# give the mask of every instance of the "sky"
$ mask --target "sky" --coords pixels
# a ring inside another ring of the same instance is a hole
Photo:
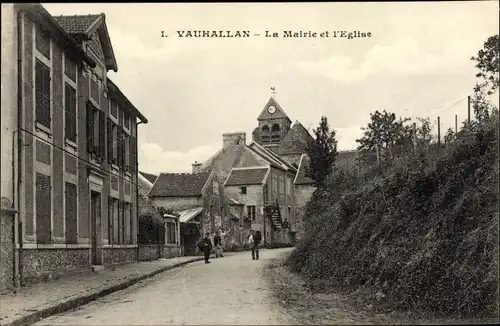
[[[338,150],[354,150],[372,111],[386,110],[408,118],[429,117],[434,121],[441,116],[441,131],[453,126],[456,113],[460,122],[467,118],[467,97],[471,93],[476,80],[474,63],[470,59],[481,48],[488,37],[498,33],[499,18],[498,1],[468,1],[464,2],[348,3],[209,3],[113,4],[107,3],[43,4],[52,15],[65,15],[105,13],[107,26],[118,65],[118,73],[111,72],[107,74],[150,122],[138,126],[139,169],[149,173],[172,172],[191,172],[191,163],[204,161],[222,147],[222,133],[245,131],[248,144],[251,140],[251,132],[257,125],[257,118],[271,95],[271,86],[276,88],[275,98],[293,122],[300,121],[309,131],[317,126],[322,115],[328,117],[329,125],[337,132]],[[321,32],[328,31],[358,31],[372,34],[370,38],[282,38],[284,30]],[[253,36],[247,38],[179,38],[176,32],[181,30],[249,30]],[[265,31],[281,33],[279,38],[264,38]]]

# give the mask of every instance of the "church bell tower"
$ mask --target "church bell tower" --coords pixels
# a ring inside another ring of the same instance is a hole
[[[280,144],[285,135],[287,134],[291,126],[291,121],[284,111],[275,99],[271,97],[256,120],[258,120],[258,127],[254,129],[252,136],[254,141],[263,146],[277,153]]]

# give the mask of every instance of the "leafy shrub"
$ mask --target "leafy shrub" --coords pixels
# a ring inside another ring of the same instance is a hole
[[[465,317],[490,316],[497,313],[498,286],[498,113],[486,123],[473,125],[461,130],[446,148],[433,148],[434,159],[421,153],[400,158],[393,165],[382,172],[373,167],[355,175],[344,172],[335,173],[327,182],[326,190],[316,190],[306,207],[305,235],[286,262],[294,271],[304,274],[312,280],[339,287],[345,287],[363,293],[383,292],[385,296],[381,303],[397,309],[421,310],[444,315],[459,315]]]

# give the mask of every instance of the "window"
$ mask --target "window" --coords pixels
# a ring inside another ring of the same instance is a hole
[[[65,56],[65,66],[64,71],[65,69],[65,75],[71,80],[76,83],[76,79],[77,65],[67,56]]]
[[[126,171],[128,171],[130,166],[130,137],[128,134],[124,134],[124,167]]]
[[[46,57],[46,58],[50,60],[50,33],[46,30],[41,27],[42,26],[37,26],[36,31],[36,39],[35,44],[36,50]]]
[[[256,210],[255,206],[251,205],[253,206],[247,206],[247,210],[248,216],[252,221],[255,221],[256,218],[255,213],[256,215]]]
[[[176,244],[176,224],[173,222],[167,222],[167,244]]]
[[[287,194],[290,195],[291,195],[292,191],[291,192],[293,185],[292,180],[291,178],[287,178],[287,184],[288,182],[287,190]]]
[[[109,104],[111,109],[110,110],[110,114],[114,117],[116,118],[117,117],[118,107],[118,103],[116,101],[110,100],[110,104]]]
[[[288,206],[288,218],[291,219],[291,212],[292,214],[291,210],[291,206]]]
[[[100,88],[98,83],[96,79],[90,78],[90,84],[91,82],[90,89],[90,94],[92,99],[98,104],[100,103]]]
[[[105,132],[106,122],[105,113],[97,108],[89,101],[87,103],[87,137],[88,151],[94,155],[99,158],[105,158]]]
[[[119,244],[120,242],[120,238],[119,233],[120,235],[119,210],[120,206],[119,204],[119,200],[115,198],[111,197],[111,203],[112,201],[111,208],[112,212],[111,215],[112,217],[110,225],[112,232],[110,233],[110,237],[112,241],[109,243],[115,244]]]
[[[109,119],[108,117],[107,135],[108,145],[108,162],[114,164],[118,163],[117,162],[117,126],[110,117]]]
[[[50,68],[38,59],[36,59],[35,70],[35,76],[36,118],[36,122],[45,127],[49,129],[51,128],[51,89]]]
[[[124,122],[123,120],[124,129],[129,130],[130,130],[130,114],[128,110],[123,110],[123,116]]]
[[[77,124],[76,110],[77,104],[76,89],[69,85],[70,84],[65,83],[65,138],[75,143],[76,143],[76,138],[77,132],[76,128]]]
[[[262,127],[262,132],[265,133],[269,133],[269,127],[266,125]]]
[[[66,233],[66,244],[77,244],[77,202],[77,186],[74,184],[66,182],[65,185],[65,211]]]
[[[277,124],[273,124],[272,127],[272,132],[279,132],[280,130],[280,126]]]
[[[51,231],[52,227],[51,222],[51,177],[44,175],[40,173],[36,173],[36,198],[35,196],[36,204],[36,224],[37,244],[50,244],[52,236]]]
[[[284,194],[285,192],[285,178],[281,176],[279,178],[279,192],[280,194]]]
[[[277,176],[273,175],[272,178],[272,188],[273,196],[275,197],[277,196],[278,188],[278,183]]]
[[[240,186],[240,190],[241,194],[247,194],[247,187],[245,186],[241,187]]]
[[[132,204],[129,204],[129,215],[130,233],[128,243],[131,244],[135,243],[134,242],[134,217],[132,208]]]
[[[131,244],[131,238],[132,234],[131,225],[131,204],[129,203],[125,203],[124,208],[124,217],[123,215],[124,223],[124,233],[123,240],[124,238],[123,244]]]

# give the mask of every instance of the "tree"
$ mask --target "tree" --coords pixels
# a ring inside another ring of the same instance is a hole
[[[498,88],[500,83],[499,74],[499,66],[500,62],[499,57],[499,45],[500,47],[499,35],[497,34],[488,38],[485,42],[482,49],[480,49],[476,57],[471,57],[471,60],[476,61],[476,67],[480,71],[475,75],[482,80],[476,84],[475,89],[476,92],[484,92],[489,95],[493,94]]]
[[[493,112],[497,109],[491,102],[488,97],[496,92],[500,84],[499,73],[499,45],[499,35],[495,35],[488,38],[484,44],[482,49],[478,50],[478,56],[470,58],[476,63],[476,67],[479,71],[476,75],[479,79],[474,88],[474,95],[472,99],[472,105],[475,117],[478,123],[481,124],[488,121]]]
[[[452,143],[455,138],[455,133],[451,127],[449,127],[444,137],[444,141],[446,145],[447,144]]]
[[[318,127],[314,130],[315,138],[307,141],[306,152],[310,159],[309,167],[306,170],[306,175],[315,181],[316,187],[322,187],[328,175],[332,173],[334,164],[337,154],[337,145],[336,134],[334,130],[330,131],[327,118],[328,117],[322,116]]]
[[[386,160],[392,158],[394,154],[404,151],[410,148],[412,143],[412,138],[413,132],[411,127],[405,124],[410,118],[397,118],[395,114],[385,111],[381,112],[377,110],[374,113],[370,114],[370,121],[366,127],[362,128],[364,132],[363,137],[355,141],[359,143],[358,149],[363,154],[361,155],[376,152],[377,154],[378,160]]]

